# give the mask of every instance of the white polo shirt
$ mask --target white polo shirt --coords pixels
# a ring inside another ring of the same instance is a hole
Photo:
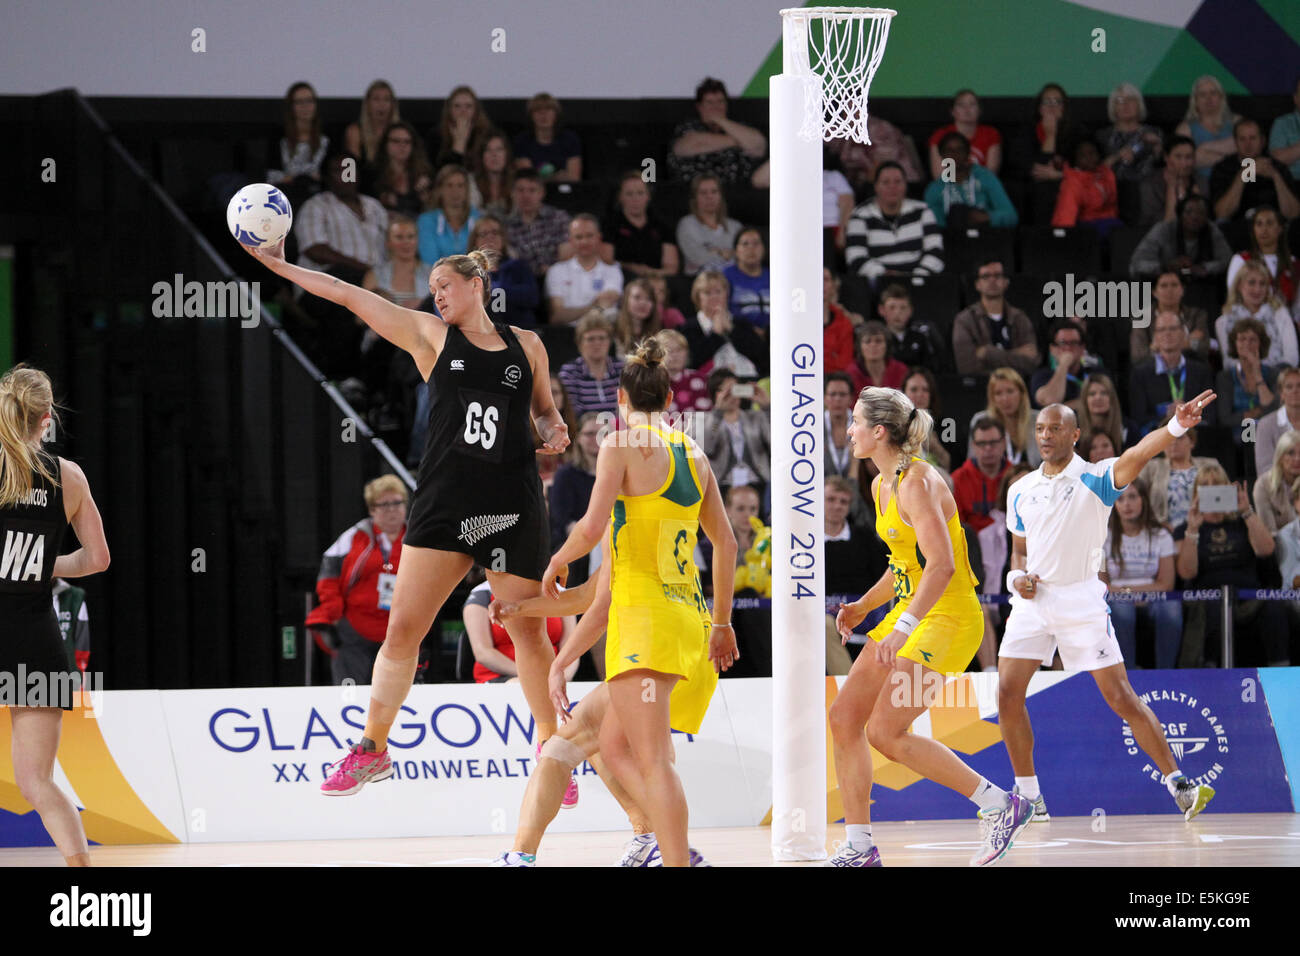
[[[1109,458],[1095,464],[1086,462],[1076,453],[1065,469],[1054,476],[1044,476],[1042,466],[1017,480],[1008,490],[1007,527],[1012,533],[1026,538],[1026,572],[1038,575],[1043,582],[1051,585],[1066,586],[1096,579],[1101,562],[1111,508],[1123,490],[1113,484],[1113,466],[1118,458]]]
[[[560,298],[564,307],[575,308],[591,304],[600,293],[610,290],[621,293],[623,288],[623,274],[621,268],[598,260],[590,271],[584,269],[574,257],[554,263],[547,271],[545,279],[545,289],[548,297]]]

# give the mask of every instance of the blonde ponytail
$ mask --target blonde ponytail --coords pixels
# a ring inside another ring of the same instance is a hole
[[[906,395],[895,389],[876,387],[863,388],[857,401],[864,406],[864,416],[869,426],[882,426],[886,429],[887,441],[898,448],[898,463],[893,475],[891,484],[892,492],[896,494],[902,476],[910,465],[913,457],[919,454],[926,445],[933,427],[933,421],[928,411],[916,407]]]
[[[37,434],[42,418],[49,413],[57,424],[57,410],[54,406],[50,381],[46,373],[20,363],[0,378],[0,508],[11,507],[27,498],[33,486],[32,472],[37,472],[49,483],[57,485],[52,469],[49,455],[40,448],[41,435]]]

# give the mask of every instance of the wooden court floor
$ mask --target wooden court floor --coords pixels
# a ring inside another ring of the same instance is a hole
[[[1215,814],[1208,812],[1189,824],[1176,814],[1108,817],[1103,831],[1092,817],[1055,818],[1047,823],[1032,824],[997,867],[1036,866],[1116,867],[1131,866],[1300,866],[1300,814]],[[510,844],[507,836],[487,836],[171,845],[92,847],[92,858],[96,866],[483,866]],[[966,866],[979,841],[976,821],[877,822],[872,830],[886,866]],[[768,828],[694,829],[690,840],[714,866],[804,866],[816,863],[773,863]],[[546,837],[538,857],[539,866],[609,866],[616,863],[629,833],[557,833]],[[59,866],[63,862],[53,848],[0,848],[0,866]],[[844,839],[843,825],[830,825],[827,843]]]

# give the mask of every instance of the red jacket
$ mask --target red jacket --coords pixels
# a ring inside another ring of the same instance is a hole
[[[952,473],[954,496],[958,509],[961,522],[969,525],[976,533],[991,524],[993,519],[989,516],[989,512],[996,509],[1000,481],[1010,465],[1004,459],[997,475],[991,479],[984,475],[973,458],[970,458]]]
[[[1112,170],[1103,164],[1090,172],[1077,169],[1067,164],[1063,172],[1063,177],[1051,225],[1055,227],[1072,227],[1085,222],[1102,219],[1115,219],[1119,217],[1116,179]]]
[[[824,372],[841,371],[850,371],[854,363],[854,327],[839,305],[832,304],[830,308],[831,320],[829,324],[824,325],[823,333],[824,351]]]
[[[343,533],[324,555],[317,583],[317,593],[321,603],[311,612],[306,621],[308,627],[333,624],[343,618],[362,636],[377,643],[383,642],[386,633],[389,612],[379,608],[378,582],[380,573],[384,571],[385,559],[371,518],[365,518]],[[392,545],[388,571],[395,574],[400,560],[401,544],[406,529],[404,525]]]

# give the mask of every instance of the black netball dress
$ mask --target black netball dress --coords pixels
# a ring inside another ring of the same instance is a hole
[[[59,686],[58,676],[70,673],[53,602],[53,571],[67,525],[60,479],[60,463],[55,456],[45,456],[45,462],[56,483],[51,483],[34,470],[32,489],[22,503],[0,510],[0,671],[13,676],[9,679],[23,686],[26,693],[36,693],[32,688],[43,685],[47,692]],[[24,699],[28,706],[59,706],[71,710],[71,700],[40,699]],[[18,674],[41,675],[40,685],[20,680]]]
[[[456,325],[448,325],[446,342],[428,380],[430,405],[427,439],[409,515],[404,545],[466,553],[487,569],[539,581],[550,557],[549,534],[531,424],[532,376],[528,355],[508,325],[493,324],[507,348],[493,352],[474,346]]]

